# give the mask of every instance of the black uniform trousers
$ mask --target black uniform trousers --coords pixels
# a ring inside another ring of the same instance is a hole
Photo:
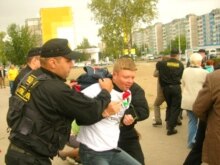
[[[121,148],[138,161],[143,165],[145,165],[144,158],[144,154],[143,154],[139,140],[140,139],[130,139],[128,140],[123,140],[123,142],[120,142],[119,140],[118,146]]]
[[[195,143],[192,149],[188,155],[183,165],[201,165],[202,161],[202,154],[203,142],[205,137],[206,125],[207,127],[206,122],[200,120],[199,123],[195,139]]]
[[[182,97],[181,93],[181,89],[180,85],[168,85],[164,87],[163,88],[163,93],[165,98],[166,104],[167,102],[166,119],[165,119],[167,122],[167,129],[170,130],[174,129],[177,123],[178,117],[180,113],[181,107],[181,101]]]
[[[5,156],[5,161],[6,165],[51,165],[51,162],[49,158],[40,156],[34,155],[12,144],[10,144],[7,152]]]

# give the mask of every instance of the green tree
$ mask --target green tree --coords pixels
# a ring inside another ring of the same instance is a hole
[[[106,45],[106,49],[110,51],[115,55],[117,53],[123,51],[118,49],[122,48],[126,48],[130,49],[132,45],[132,40],[131,36],[134,25],[145,22],[150,22],[155,16],[157,11],[156,6],[158,0],[101,0],[103,1],[97,0],[93,0],[89,3],[89,7],[93,13],[96,21],[103,26],[102,27],[99,32],[100,37],[101,36],[102,40]]]
[[[84,52],[83,50],[89,48],[94,47],[95,46],[91,46],[87,38],[84,38],[82,42],[81,41],[80,45],[77,46],[77,49],[81,49],[82,51],[82,55],[80,57],[79,61],[85,61],[89,59],[90,57],[90,55],[89,54]]]
[[[82,42],[81,41],[80,45],[77,46],[77,49],[83,49],[90,48],[91,47],[89,42],[87,38],[84,38]]]
[[[0,62],[4,65],[5,65],[7,61],[6,56],[4,51],[5,45],[4,41],[3,41],[6,35],[6,33],[4,32],[0,32]]]
[[[181,52],[183,55],[185,53],[186,45],[186,37],[184,35],[180,35],[180,40],[179,38],[177,35],[174,40],[171,41],[171,45],[168,46],[172,49],[173,48],[179,48],[179,46],[180,46]],[[179,39],[180,41],[180,45],[179,44]]]
[[[7,60],[13,63],[13,64],[20,65],[24,64],[26,60],[26,56],[28,52],[32,47],[36,46],[37,36],[33,35],[29,32],[28,27],[20,26],[19,26],[15,24],[12,24],[8,27],[7,32],[7,33],[10,39],[6,41],[5,42],[5,47],[4,49]]]
[[[103,25],[99,30],[99,36],[101,36],[102,40],[105,44],[106,48],[105,47],[104,54],[105,54],[114,58],[118,58],[119,54],[123,54],[122,50],[123,50],[124,45],[123,41],[123,37],[121,36],[122,32],[121,30],[120,32],[120,28],[115,28],[116,25],[112,24],[106,24],[108,25]]]
[[[163,54],[170,54],[170,50],[173,48],[175,48],[179,49],[179,36],[176,36],[174,40],[171,40],[171,42],[164,51],[160,52]],[[181,54],[184,54],[185,53],[186,45],[186,37],[184,35],[180,35],[180,44]]]
[[[132,47],[134,48],[137,56],[140,57],[141,57],[143,48],[138,48],[136,44],[135,43]],[[143,47],[144,47],[144,46],[143,45]]]

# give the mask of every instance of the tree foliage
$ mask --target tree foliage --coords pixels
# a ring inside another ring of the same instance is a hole
[[[19,26],[15,24],[12,24],[8,27],[7,32],[9,39],[5,41],[5,45],[4,49],[7,60],[13,63],[13,64],[20,65],[24,64],[26,60],[26,56],[28,52],[31,48],[36,46],[37,36],[33,35],[29,32],[28,27]]]
[[[122,48],[131,48],[132,43],[130,42],[132,41],[131,37],[133,26],[141,22],[149,22],[155,17],[156,13],[156,8],[157,0],[101,0],[103,1],[97,0],[92,0],[89,6],[94,15],[95,19],[98,23],[102,25],[101,29],[99,30],[99,34],[106,45],[107,50],[114,54],[120,52]]]
[[[0,32],[0,62],[4,64],[5,65],[7,60],[5,54],[4,50],[5,44],[4,46],[4,41],[3,41],[6,35],[6,33],[4,32]]]
[[[95,46],[91,46],[87,38],[84,38],[82,42],[81,41],[80,45],[77,46],[77,49],[82,49],[82,55],[81,55],[79,60],[81,61],[85,61],[89,59],[90,57],[91,56],[87,53],[83,52],[83,49],[86,49],[94,47]]]
[[[82,42],[81,41],[80,45],[77,46],[77,49],[84,49],[92,47],[91,46],[87,38],[84,38]]]
[[[173,48],[177,48],[178,50],[179,46],[179,36],[176,36],[174,40],[171,40],[171,42],[166,49],[162,52],[160,53],[165,54],[170,54],[170,50]],[[184,35],[180,35],[180,44],[181,54],[184,54],[185,53],[186,45],[186,37]]]

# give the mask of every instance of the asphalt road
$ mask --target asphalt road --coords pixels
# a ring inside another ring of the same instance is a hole
[[[148,165],[182,165],[185,158],[189,151],[186,146],[187,136],[187,118],[186,113],[183,113],[183,125],[177,127],[178,132],[176,135],[168,136],[166,134],[166,130],[164,122],[161,127],[156,128],[152,126],[152,119],[153,113],[152,110],[150,116],[146,121],[140,122],[137,126],[138,131],[141,133],[141,144],[144,152],[146,163]],[[0,89],[0,146],[0,165],[4,165],[4,157],[9,143],[8,138],[6,119],[6,115],[8,107],[9,87],[4,88],[6,89]],[[55,157],[53,161],[53,165],[66,165],[70,164],[68,161],[64,161],[57,157]],[[162,109],[162,117],[164,120],[164,109]]]

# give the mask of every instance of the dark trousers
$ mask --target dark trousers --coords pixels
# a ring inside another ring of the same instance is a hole
[[[181,94],[181,89],[180,85],[169,85],[164,87],[163,88],[163,92],[165,99],[165,100],[167,104],[166,117],[165,121],[166,120],[168,125],[167,125],[169,130],[170,130],[174,129],[177,123],[178,117],[180,113],[181,107],[181,101],[182,97]]]
[[[206,122],[200,120],[199,123],[195,139],[195,144],[190,152],[187,157],[183,165],[200,165],[202,162],[202,151],[203,143],[205,136],[206,126]]]
[[[11,149],[11,145],[10,145],[7,152],[5,156],[5,161],[6,165],[51,165],[51,162],[49,158],[44,158],[33,155],[27,152],[22,151],[22,149],[15,149],[17,150]]]
[[[132,139],[130,140],[125,140],[122,142],[123,141],[119,141],[118,146],[121,148],[134,158],[138,161],[143,165],[145,165],[144,158],[144,154],[143,154],[141,146],[139,142],[139,139]]]

